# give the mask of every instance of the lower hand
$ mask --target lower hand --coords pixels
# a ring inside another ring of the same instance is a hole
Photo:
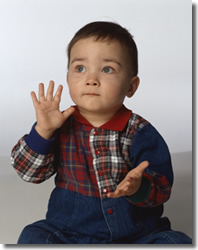
[[[149,166],[149,162],[148,161],[144,161],[141,163],[135,168],[128,173],[121,183],[119,183],[119,184],[114,192],[108,193],[107,196],[109,198],[118,198],[122,196],[130,196],[136,193],[139,189],[141,185],[142,177],[144,170]]]

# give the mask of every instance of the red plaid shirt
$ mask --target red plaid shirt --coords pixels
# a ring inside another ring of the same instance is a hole
[[[25,181],[39,183],[44,181],[56,173],[56,186],[76,192],[86,196],[92,196],[106,198],[107,192],[111,192],[115,190],[117,185],[121,182],[129,171],[137,166],[142,161],[147,160],[151,163],[143,175],[142,184],[138,192],[134,195],[126,198],[137,206],[150,207],[157,206],[165,202],[170,196],[172,181],[173,181],[172,170],[169,152],[165,143],[157,131],[143,118],[127,109],[123,106],[110,121],[98,128],[93,127],[89,122],[82,117],[77,108],[73,115],[70,116],[62,127],[57,131],[52,139],[48,141],[40,137],[33,127],[29,135],[22,137],[12,151],[12,164],[18,173]]]

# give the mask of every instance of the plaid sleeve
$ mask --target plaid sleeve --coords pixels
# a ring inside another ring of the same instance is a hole
[[[171,186],[166,177],[163,175],[157,174],[159,173],[151,173],[149,174],[145,173],[144,176],[146,178],[150,181],[151,185],[151,189],[150,193],[148,197],[144,202],[136,204],[136,205],[148,207],[154,207],[166,202],[170,197],[171,193]]]
[[[23,136],[18,142],[13,149],[11,155],[11,163],[20,177],[25,181],[35,183],[40,183],[51,177],[55,172],[54,166],[53,165],[54,159],[54,155],[50,153],[45,155],[37,153],[30,148],[27,144],[25,140],[26,136]]]
[[[144,182],[139,191],[128,199],[131,202],[135,204],[133,205],[144,207],[155,207],[165,202],[170,198],[171,190],[171,186],[165,176],[155,173],[150,174],[144,173],[143,176]]]

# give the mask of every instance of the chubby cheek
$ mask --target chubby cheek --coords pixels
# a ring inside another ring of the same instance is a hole
[[[71,78],[71,72],[70,75],[68,72],[67,74],[67,82],[70,94],[70,95],[74,93],[75,93],[75,87],[76,89],[75,84],[76,86],[75,82],[77,81],[73,80],[72,76]]]
[[[123,101],[125,97],[125,91],[121,88],[111,88],[113,89],[109,90],[106,92],[108,100],[111,102],[121,102],[119,103],[123,102]]]
[[[77,97],[77,90],[78,88],[74,85],[70,83],[68,83],[68,85],[70,96],[74,102],[75,102],[75,101]]]

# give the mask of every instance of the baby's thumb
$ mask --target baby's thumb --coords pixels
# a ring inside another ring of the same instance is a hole
[[[75,110],[75,108],[73,107],[71,107],[69,108],[63,112],[63,117],[64,115],[65,121]]]
[[[148,161],[144,161],[140,163],[136,168],[137,170],[141,172],[142,175],[144,171],[149,165],[149,162]]]

